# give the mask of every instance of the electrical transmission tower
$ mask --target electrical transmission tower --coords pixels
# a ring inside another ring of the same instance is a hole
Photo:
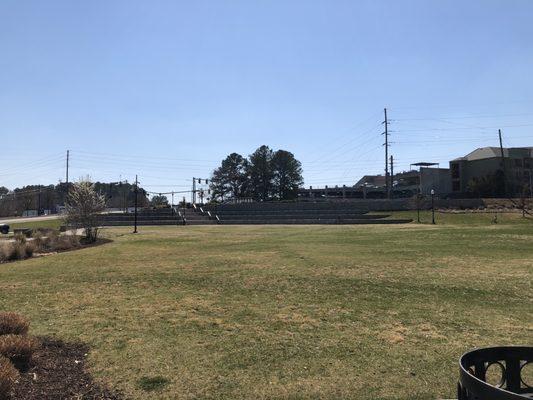
[[[389,136],[388,127],[389,123],[387,115],[387,110],[388,109],[384,108],[384,119],[383,123],[385,127],[384,133],[382,133],[385,137],[385,141],[383,145],[385,149],[385,188],[386,194],[388,199],[390,199],[391,191],[390,189],[392,185],[390,184],[389,173],[389,159],[388,152],[390,144],[389,143]]]

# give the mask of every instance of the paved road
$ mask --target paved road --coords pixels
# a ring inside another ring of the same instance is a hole
[[[54,215],[41,216],[31,217],[20,217],[0,218],[0,223],[20,223],[37,221],[50,220],[57,219],[61,217],[61,215],[56,214]]]

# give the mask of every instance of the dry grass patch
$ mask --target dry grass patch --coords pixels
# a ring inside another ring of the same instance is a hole
[[[0,354],[0,400],[9,400],[15,383],[19,375],[17,370],[10,361],[10,360]]]
[[[18,335],[26,335],[29,329],[29,321],[24,317],[19,314],[12,312],[0,312],[0,336],[9,334]]]
[[[7,335],[0,336],[0,355],[1,355],[9,359],[16,368],[22,371],[27,370],[30,364],[33,353],[38,346],[37,340],[27,336],[7,334]]]

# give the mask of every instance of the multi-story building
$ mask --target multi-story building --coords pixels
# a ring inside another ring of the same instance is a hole
[[[473,183],[492,177],[501,177],[501,183],[506,186],[507,195],[516,194],[525,186],[531,189],[533,172],[533,147],[507,148],[503,148],[503,162],[500,148],[496,147],[484,147],[475,150],[465,156],[450,161],[451,187],[453,193],[464,193],[472,191]],[[498,180],[493,179],[493,184]]]

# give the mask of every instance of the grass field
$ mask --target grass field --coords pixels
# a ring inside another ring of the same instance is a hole
[[[137,236],[125,228],[107,229],[104,234],[114,241],[106,245],[14,263],[0,265],[0,309],[18,311],[31,317],[33,333],[86,342],[92,347],[88,362],[95,377],[135,399],[430,399],[454,397],[460,354],[477,346],[533,343],[533,223],[512,215],[500,217],[500,223],[493,225],[489,215],[439,215],[439,225],[357,226],[255,226],[143,227]]]

